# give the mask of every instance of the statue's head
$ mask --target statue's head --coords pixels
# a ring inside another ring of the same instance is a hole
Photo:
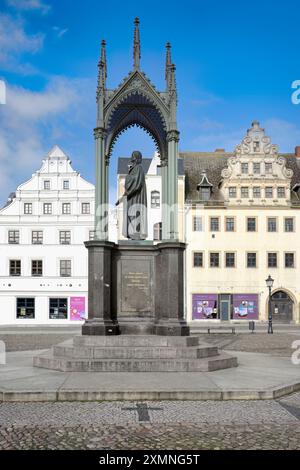
[[[142,155],[140,151],[133,151],[132,154],[131,158],[131,162],[135,164],[140,164],[142,160]]]

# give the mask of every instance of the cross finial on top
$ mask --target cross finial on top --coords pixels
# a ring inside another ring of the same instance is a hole
[[[137,16],[134,21],[135,28],[134,29],[134,44],[133,51],[134,63],[134,67],[135,69],[139,69],[140,65],[141,52],[140,43],[139,24],[139,19]]]

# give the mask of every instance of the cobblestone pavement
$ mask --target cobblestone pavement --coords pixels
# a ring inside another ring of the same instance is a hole
[[[207,334],[196,334],[202,341],[218,345],[219,347],[234,351],[259,352],[288,357],[294,351],[291,347],[293,341],[300,340],[300,325],[298,331],[292,330],[287,333],[276,332],[276,324],[274,327],[275,334],[271,335],[259,332],[253,334],[249,333],[238,333],[234,335],[221,333]],[[80,329],[74,329],[69,332],[65,329],[61,330],[57,329],[40,329],[37,333],[31,330],[26,333],[26,330],[18,332],[11,331],[9,334],[4,331],[0,331],[0,340],[5,342],[7,352],[14,351],[39,350],[50,348],[54,345],[72,338],[76,334],[80,334]]]
[[[300,341],[300,336],[294,332],[286,333],[275,333],[273,335],[265,333],[244,334],[246,333],[233,335],[229,334],[202,334],[196,335],[203,341],[217,345],[221,348],[232,351],[239,351],[263,353],[279,356],[289,357],[294,350],[291,346],[294,341]]]
[[[279,401],[256,401],[198,402],[188,401],[135,403],[137,402],[41,403],[0,403],[0,449],[180,449],[300,449],[300,392]]]

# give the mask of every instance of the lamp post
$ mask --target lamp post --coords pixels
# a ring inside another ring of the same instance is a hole
[[[273,286],[274,280],[270,275],[269,275],[265,282],[269,290],[268,309],[268,334],[273,334],[272,316],[271,305],[271,291]]]

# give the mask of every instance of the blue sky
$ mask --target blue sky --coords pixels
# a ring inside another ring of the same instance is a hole
[[[8,193],[40,167],[42,158],[54,144],[60,145],[71,158],[74,167],[86,178],[94,183],[94,145],[92,132],[96,115],[95,94],[100,40],[105,37],[107,44],[108,74],[108,87],[116,87],[132,66],[133,18],[139,15],[142,49],[141,67],[160,90],[164,88],[165,42],[170,41],[172,45],[172,56],[177,68],[178,102],[178,123],[181,134],[180,149],[187,151],[211,151],[220,147],[230,151],[237,145],[254,119],[258,119],[281,151],[293,152],[295,146],[300,144],[300,107],[291,103],[292,81],[300,79],[300,40],[299,27],[300,7],[297,1],[217,1],[213,2],[188,0],[184,2],[164,1],[125,1],[106,2],[98,0],[0,0],[0,79],[5,80],[7,88],[7,105],[0,105],[0,205],[5,201]],[[141,149],[145,156],[151,156],[154,150],[153,142],[142,131],[131,130],[120,138],[115,148],[112,163],[112,186],[115,181],[116,157],[127,155],[135,148]]]

